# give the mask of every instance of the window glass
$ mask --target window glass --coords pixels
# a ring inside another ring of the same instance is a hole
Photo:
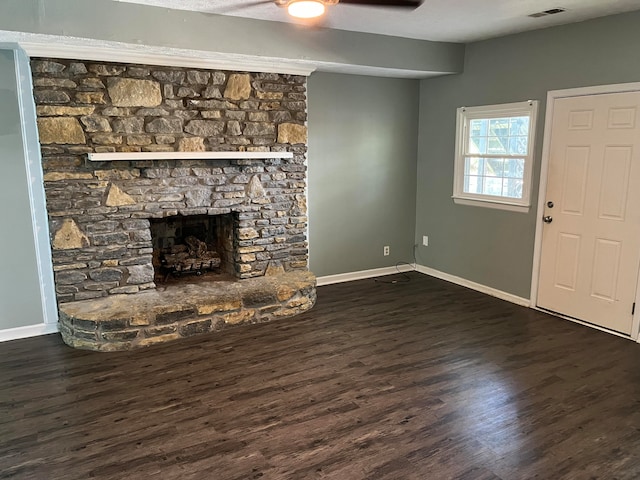
[[[454,187],[454,198],[504,203],[528,206],[531,177],[533,130],[537,108],[537,102],[530,101],[513,104],[458,109],[457,135],[456,176]]]

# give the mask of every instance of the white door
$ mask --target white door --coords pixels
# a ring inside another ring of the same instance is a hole
[[[541,256],[537,303],[540,307],[625,334],[631,334],[633,317],[632,313],[640,261],[640,92],[582,96],[556,99],[553,111],[546,196],[545,201]]]

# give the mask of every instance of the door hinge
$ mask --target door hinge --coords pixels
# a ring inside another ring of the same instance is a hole
[[[632,310],[631,314],[634,315],[635,311],[635,309],[636,303],[634,302],[632,306]]]

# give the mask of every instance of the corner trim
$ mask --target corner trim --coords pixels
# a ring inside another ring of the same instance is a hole
[[[266,57],[260,57],[243,54],[237,54],[156,46],[136,45],[128,43],[75,37],[0,30],[0,41],[19,43],[30,57],[49,57],[81,60],[147,64],[154,65],[212,69],[277,73],[308,76],[317,68],[309,61]]]
[[[406,272],[415,270],[415,264],[404,264],[399,266],[387,267],[346,273],[317,277],[317,286],[321,286],[333,284],[342,283],[358,280],[372,278]]]
[[[14,53],[16,84],[18,88],[18,98],[25,168],[29,181],[27,185],[29,200],[37,269],[38,273],[40,299],[44,324],[49,325],[56,325],[58,320],[54,276],[52,265],[52,255],[49,240],[49,225],[47,217],[41,154],[36,121],[36,107],[32,97],[33,86],[28,57],[24,51],[16,45],[11,47]]]
[[[515,304],[526,307],[531,307],[531,303],[530,299],[523,298],[491,287],[474,282],[469,280],[436,270],[432,268],[420,265],[416,265],[416,270],[421,273],[465,287]]]
[[[53,324],[42,324],[12,328],[0,330],[0,342],[8,341],[50,334],[59,332],[57,323]]]
[[[32,57],[44,57],[63,58],[75,60],[100,61],[195,68],[274,73],[308,76],[317,70],[326,72],[396,78],[423,79],[459,73],[458,71],[426,70],[418,70],[333,62],[303,58],[265,57],[256,55],[235,53],[138,44],[78,37],[0,30],[0,42],[18,43]]]

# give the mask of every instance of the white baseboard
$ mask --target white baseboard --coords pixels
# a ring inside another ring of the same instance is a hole
[[[51,324],[46,324],[42,323],[42,324],[0,330],[0,342],[1,342],[19,339],[54,333],[58,332],[58,327],[57,323]]]
[[[377,277],[411,271],[415,271],[459,285],[521,306],[530,307],[531,303],[529,299],[524,298],[468,280],[427,267],[421,265],[407,264],[401,265],[325,276],[317,277],[317,285],[321,286]],[[54,333],[58,332],[57,323],[49,324],[42,324],[0,330],[0,342]]]
[[[317,277],[317,285],[320,286],[347,282],[364,279],[372,278],[400,273],[415,270],[415,265],[411,264],[402,264],[402,265],[361,271]]]
[[[531,303],[530,299],[523,298],[497,289],[483,285],[478,283],[424,266],[420,265],[416,265],[416,270],[421,273],[450,282],[488,295],[522,306],[530,307]]]

